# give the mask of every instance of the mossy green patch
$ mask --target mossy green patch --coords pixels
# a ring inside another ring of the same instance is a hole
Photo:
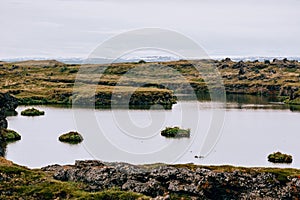
[[[37,109],[33,108],[28,108],[30,109],[23,110],[21,113],[21,115],[26,116],[38,116],[43,115],[46,113],[43,111],[41,111]]]
[[[292,99],[285,99],[284,102],[288,104],[295,105],[300,105],[300,97],[297,97],[297,98],[290,100]]]
[[[165,129],[161,131],[161,135],[167,137],[179,138],[180,137],[190,137],[190,129],[182,129],[178,127],[166,127]]]
[[[9,129],[0,129],[0,135],[1,133],[4,137],[6,142],[13,142],[21,139],[21,135],[14,131]]]
[[[66,133],[60,136],[59,137],[59,141],[68,143],[72,144],[76,144],[81,142],[83,141],[83,137],[77,132],[72,131],[67,133]]]
[[[269,155],[268,156],[268,160],[269,162],[278,163],[292,163],[292,159],[293,160],[291,155],[284,154],[280,152],[275,152],[277,153],[273,153]]]

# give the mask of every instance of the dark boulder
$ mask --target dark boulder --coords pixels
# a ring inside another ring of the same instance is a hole
[[[227,57],[227,59],[226,57],[224,61],[227,62],[231,62],[231,59]]]
[[[4,135],[0,134],[0,157],[3,157],[5,155],[6,143]]]
[[[0,93],[0,107],[5,109],[7,111],[13,111],[17,108],[18,104],[18,100],[14,97],[8,93]]]
[[[246,73],[246,71],[244,67],[241,67],[239,70],[239,75],[242,75]]]
[[[239,61],[239,62],[233,65],[232,66],[233,69],[237,69],[247,67],[247,66],[243,61]]]

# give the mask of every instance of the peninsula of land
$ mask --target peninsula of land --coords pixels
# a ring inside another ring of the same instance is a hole
[[[12,62],[0,62],[0,92],[9,93],[16,97],[20,105],[45,104],[58,104],[71,105],[73,101],[82,104],[87,104],[89,97],[99,106],[109,106],[113,104],[125,104],[133,106],[149,106],[155,104],[160,104],[167,108],[171,108],[177,100],[176,94],[187,95],[195,94],[198,98],[209,97],[210,89],[214,87],[213,83],[216,78],[220,77],[223,86],[227,94],[244,94],[270,96],[277,97],[279,101],[289,104],[300,104],[300,64],[297,60],[277,59],[261,61],[244,61],[234,62],[229,58],[221,60],[184,60],[165,62],[146,62],[142,61],[134,63],[92,64],[85,64],[81,65],[73,64],[65,64],[54,60],[34,61]],[[90,94],[82,95],[77,95],[74,91],[74,86],[76,82],[76,87],[81,84],[83,88],[94,88],[93,98]]]

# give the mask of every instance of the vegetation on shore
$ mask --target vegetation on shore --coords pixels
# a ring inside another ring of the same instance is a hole
[[[69,105],[75,100],[79,103],[87,103],[89,98],[95,100],[95,104],[101,106],[106,106],[112,103],[119,104],[144,105],[148,106],[154,104],[171,105],[177,102],[173,95],[175,92],[179,94],[195,94],[200,98],[208,94],[208,82],[214,88],[214,79],[215,73],[210,73],[209,68],[213,66],[219,71],[227,93],[234,94],[244,94],[274,96],[280,97],[282,101],[291,104],[300,104],[300,83],[299,79],[300,65],[297,61],[286,59],[260,62],[258,61],[246,61],[234,62],[228,58],[220,61],[214,60],[209,60],[189,61],[185,60],[165,62],[129,63],[99,64],[85,64],[80,67],[85,70],[85,75],[79,70],[80,65],[70,65],[52,60],[48,61],[29,61],[9,63],[3,63],[0,67],[0,87],[1,91],[10,93],[17,97],[20,104],[26,105],[43,104],[62,104]],[[80,79],[76,81],[87,88],[95,88],[95,98],[82,94],[78,96],[73,95],[73,88],[75,81],[77,72],[81,74]],[[128,99],[133,93],[136,95],[133,99]],[[201,70],[201,75],[195,67],[195,66]]]
[[[59,141],[72,144],[77,144],[83,141],[83,139],[82,135],[77,132],[72,131],[61,135],[60,137],[59,135]]]
[[[190,129],[182,129],[178,127],[166,127],[165,129],[161,131],[161,135],[167,137],[179,138],[184,137],[190,137]]]
[[[276,152],[268,155],[268,160],[269,162],[278,163],[292,163],[293,160],[291,155],[280,153],[282,152]]]
[[[21,115],[26,116],[40,116],[45,114],[45,112],[43,111],[38,110],[38,109],[33,108],[29,108],[24,110],[21,112]]]

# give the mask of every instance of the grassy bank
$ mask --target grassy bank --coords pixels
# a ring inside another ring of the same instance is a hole
[[[27,105],[38,104],[62,104],[69,105],[73,101],[72,97],[76,75],[81,74],[77,79],[77,85],[81,86],[83,90],[93,88],[92,92],[96,97],[95,101],[96,105],[124,104],[137,105],[152,105],[157,103],[164,105],[173,105],[177,99],[173,97],[173,93],[190,95],[195,93],[200,99],[204,96],[209,97],[208,93],[209,89],[219,89],[214,87],[216,75],[211,69],[212,65],[219,71],[227,93],[234,94],[245,94],[271,96],[277,96],[287,103],[296,104],[300,104],[300,93],[299,89],[300,85],[299,77],[300,71],[300,65],[297,61],[279,60],[260,62],[256,61],[236,62],[227,59],[220,61],[209,60],[193,61],[177,61],[158,63],[126,63],[94,65],[70,65],[54,61],[30,61],[11,63],[1,63],[0,68],[0,87],[1,91],[13,94],[19,99],[19,103]],[[88,103],[87,99],[93,97],[81,95],[76,97],[77,102],[83,102]]]

